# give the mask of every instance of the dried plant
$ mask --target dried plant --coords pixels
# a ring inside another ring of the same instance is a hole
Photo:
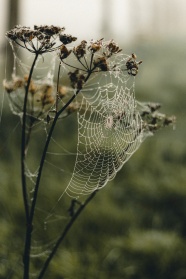
[[[22,188],[26,225],[25,242],[23,256],[24,274],[22,278],[26,279],[30,278],[30,271],[32,236],[34,227],[33,220],[36,213],[36,208],[45,158],[49,147],[56,124],[59,119],[67,116],[77,111],[81,118],[79,122],[82,126],[85,120],[91,129],[95,118],[104,135],[100,133],[98,137],[108,138],[106,148],[104,142],[97,145],[97,141],[93,138],[93,150],[91,145],[87,146],[87,142],[91,139],[86,135],[84,146],[91,149],[89,155],[96,160],[98,154],[107,148],[107,161],[115,159],[113,169],[109,164],[106,172],[95,170],[94,179],[96,185],[90,185],[83,179],[76,190],[77,173],[75,167],[72,179],[64,192],[72,196],[71,205],[69,209],[70,219],[63,231],[59,233],[59,237],[56,242],[43,265],[37,277],[39,279],[43,278],[48,266],[61,243],[77,218],[96,194],[116,173],[137,149],[145,137],[162,127],[174,123],[175,119],[159,113],[160,104],[140,103],[136,101],[132,87],[126,87],[126,82],[138,74],[139,67],[142,61],[136,62],[136,55],[124,56],[121,49],[113,40],[106,42],[102,39],[88,42],[84,40],[76,45],[70,46],[78,39],[70,35],[63,34],[64,29],[56,26],[35,26],[33,28],[18,26],[7,32],[6,36],[10,42],[33,54],[33,61],[30,67],[29,73],[20,77],[13,74],[11,81],[4,81],[4,87],[7,92],[13,112],[20,116],[22,125],[21,152],[21,166]],[[51,124],[43,150],[37,174],[32,197],[28,193],[26,169],[27,169],[27,152],[34,124],[43,121]],[[34,71],[37,67],[37,61],[39,57],[51,52],[56,55],[58,63],[57,80],[56,86],[48,82],[35,79],[33,75]],[[96,165],[98,161],[88,162],[92,159],[85,154],[84,167],[77,159],[76,166],[82,167],[82,174],[86,166],[87,173],[92,171],[92,165]],[[61,75],[61,68],[67,71],[68,86],[64,85]],[[77,201],[77,197],[82,194],[90,194],[83,203]],[[115,149],[115,141],[120,134],[122,145]],[[89,95],[86,93],[87,87],[91,82],[95,85]],[[103,76],[104,82],[100,84],[94,82],[98,76]],[[110,92],[114,92],[114,97],[109,97]],[[114,132],[117,138],[111,138]],[[78,208],[74,209],[77,202]],[[84,94],[79,98],[80,93]],[[78,151],[82,156],[81,150]],[[88,173],[90,182],[91,177]]]

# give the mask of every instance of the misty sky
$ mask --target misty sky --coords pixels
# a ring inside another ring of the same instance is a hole
[[[169,33],[179,33],[185,35],[185,26],[186,4],[186,0],[112,0],[20,0],[20,20],[17,24],[32,26],[35,24],[52,24],[66,27],[66,32],[79,37],[88,39],[97,38],[101,36],[118,39],[119,37],[124,39],[146,31],[150,32],[155,36],[157,32],[161,32],[165,36]],[[6,27],[7,0],[0,0],[1,7],[0,28],[0,35],[2,41]]]

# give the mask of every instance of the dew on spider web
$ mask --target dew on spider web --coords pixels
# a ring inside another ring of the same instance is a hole
[[[80,107],[78,113],[78,133],[77,154],[73,174],[67,187],[59,199],[59,201],[63,196],[66,192],[70,197],[77,198],[82,195],[90,194],[96,190],[105,186],[109,180],[113,179],[123,165],[133,154],[139,147],[143,139],[143,135],[142,120],[136,104],[134,90],[134,78],[129,78],[129,75],[122,71],[121,68],[126,60],[127,56],[120,56],[120,63],[113,61],[111,65],[118,65],[114,68],[120,67],[120,71],[110,71],[103,73],[96,74],[87,82],[82,91],[81,96]]]

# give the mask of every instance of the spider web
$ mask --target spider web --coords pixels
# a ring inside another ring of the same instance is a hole
[[[78,129],[78,133],[77,150],[75,163],[71,178],[65,190],[62,195],[66,193],[70,196],[77,198],[81,195],[91,194],[92,192],[105,186],[108,181],[114,178],[116,174],[139,147],[143,139],[143,134],[142,121],[136,104],[134,90],[134,77],[131,77],[124,69],[129,56],[120,53],[109,59],[109,67],[110,71],[96,73],[92,74],[88,81],[84,86],[82,92],[76,97],[78,111],[77,115]],[[55,65],[55,60],[50,58],[50,62],[47,68],[43,67],[44,58],[40,56],[40,60],[36,64],[36,79],[39,86],[46,82],[52,86],[54,85]],[[13,76],[16,75],[17,65],[22,74],[27,73],[30,66],[28,62],[33,60],[33,56],[27,58],[25,65],[19,57],[20,48],[12,44],[14,56],[14,69]],[[10,102],[13,113],[18,115],[22,113],[21,105],[23,101],[24,94],[21,92],[16,92],[15,97],[12,93]],[[63,65],[62,69],[61,78],[71,70],[68,66]],[[52,109],[50,105],[44,116]],[[75,94],[75,90],[70,90],[71,94]],[[38,115],[36,106],[35,114]],[[86,57],[87,61],[91,57]],[[28,172],[28,177],[32,176]],[[27,112],[29,115],[29,106]]]
[[[33,86],[34,86],[36,90],[36,94],[32,96],[29,94],[27,106],[27,115],[34,118],[34,117],[39,120],[43,119],[51,108],[51,105],[45,106],[45,110],[41,111],[41,100],[42,92],[49,90],[50,88],[53,89],[54,85],[54,81],[56,61],[56,57],[51,54],[46,55],[48,56],[39,56],[35,66],[34,72],[34,76],[33,80],[34,82]],[[9,101],[10,108],[13,114],[17,115],[22,117],[22,113],[25,93],[25,87],[24,83],[28,78],[29,72],[34,58],[33,54],[26,51],[21,48],[14,43],[10,41],[10,45],[12,49],[14,58],[14,63],[12,75],[12,81],[14,84],[14,88],[11,93],[12,94],[7,94]],[[4,80],[4,84],[6,87],[6,80]]]
[[[129,76],[123,69],[129,56],[118,54],[114,59],[111,57],[109,64],[111,71],[94,73],[84,86],[81,94],[78,94],[76,100],[78,109],[77,116],[77,122],[78,126],[70,130],[66,130],[69,139],[64,142],[64,133],[62,133],[63,141],[61,144],[61,131],[53,135],[45,163],[45,176],[43,175],[46,194],[53,192],[53,187],[52,182],[56,180],[55,175],[60,173],[60,185],[67,185],[61,196],[61,188],[55,189],[54,193],[43,199],[44,193],[38,197],[38,205],[36,209],[35,220],[36,225],[33,234],[34,241],[31,251],[31,255],[37,262],[37,258],[41,259],[48,254],[51,248],[56,241],[56,237],[68,221],[69,213],[69,199],[65,198],[63,204],[59,202],[64,193],[71,197],[76,198],[81,196],[90,194],[96,190],[105,186],[107,182],[114,178],[116,174],[139,147],[143,139],[142,121],[136,104],[134,90],[134,78]],[[34,81],[38,87],[46,83],[54,87],[54,95],[55,93],[55,60],[51,59],[51,62],[46,68],[43,59],[48,59],[41,57],[36,66]],[[20,48],[12,45],[15,61],[13,75],[17,76],[19,72],[23,76],[29,72],[30,66],[33,59],[32,55],[24,62],[20,53]],[[31,153],[26,168],[26,175],[29,181],[28,186],[30,197],[31,198],[38,172],[39,162]],[[48,133],[49,125],[45,120],[47,113],[51,111],[53,106],[50,106],[34,125],[34,135],[40,142],[44,142]],[[24,90],[18,88],[15,93],[13,91],[9,97],[10,105],[12,112],[22,118],[22,107],[24,95]],[[28,116],[38,116],[37,109],[33,112],[28,99]],[[61,80],[67,75],[71,68],[64,66],[61,71]],[[71,149],[69,142],[74,144],[76,128],[77,128],[77,150]],[[61,118],[57,127],[65,126],[65,122],[61,123]],[[66,99],[61,99],[61,106],[65,105]],[[75,90],[71,88],[70,95],[75,94]],[[57,204],[53,206],[57,199]],[[54,227],[58,228],[54,232]],[[63,209],[65,213],[61,213]]]
[[[65,191],[70,196],[77,198],[81,195],[91,194],[92,192],[105,186],[109,180],[113,179],[117,173],[138,148],[142,142],[143,136],[142,121],[139,113],[137,110],[134,93],[134,79],[123,73],[111,71],[102,75],[100,79],[91,90],[85,88],[83,94],[80,108],[77,115],[78,121],[78,132],[77,155],[74,170],[70,181]],[[126,56],[122,58],[122,64],[126,57]]]

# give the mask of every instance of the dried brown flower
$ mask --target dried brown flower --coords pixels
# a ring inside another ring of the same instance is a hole
[[[122,51],[122,49],[120,49],[118,45],[112,40],[106,45],[107,50],[108,48],[109,54],[107,56],[109,57],[114,54],[116,54]]]
[[[24,86],[24,79],[23,79],[19,77],[12,77],[14,78],[10,81],[5,80],[3,81],[3,85],[7,93],[15,92],[18,88],[20,88]]]
[[[41,93],[40,100],[43,107],[50,104],[50,105],[54,104],[55,100],[54,96],[53,95],[53,87],[50,85],[45,84],[43,85],[39,88]]]
[[[47,52],[51,52],[57,49],[59,46],[56,45],[56,40],[64,30],[64,28],[59,27],[51,25],[52,26],[39,26],[35,25],[33,30],[29,27],[21,26],[18,25],[6,33],[7,38],[13,41],[20,46],[24,48],[33,53],[42,54]]]
[[[60,41],[65,45],[77,40],[77,38],[70,35],[62,34],[59,36]]]
[[[81,45],[79,45],[73,49],[73,52],[78,59],[82,58],[86,53],[86,51],[87,41],[83,40],[80,44]]]
[[[59,52],[59,56],[61,60],[65,59],[66,58],[71,54],[72,50],[68,50],[66,46],[64,45],[63,44],[60,48]]]
[[[82,73],[81,74],[77,68],[74,72],[70,72],[68,73],[71,83],[71,84],[73,88],[78,88],[76,89],[81,90],[85,81],[85,77]]]
[[[108,71],[109,69],[107,61],[107,58],[104,56],[100,57],[99,57],[95,60],[94,61],[94,66],[98,68],[102,71]]]
[[[142,103],[142,107],[143,107],[141,114],[141,116],[143,121],[143,125],[146,132],[148,132],[148,131],[153,133],[163,127],[171,125],[174,125],[176,121],[176,117],[174,116],[168,116],[159,112],[158,109],[162,106],[158,103]]]
[[[88,50],[89,50],[93,53],[94,53],[100,50],[102,46],[103,37],[102,39],[95,41],[92,40],[90,43],[89,47],[88,45]]]
[[[136,76],[138,72],[138,64],[139,66],[142,62],[143,61],[136,62],[136,60],[137,56],[133,53],[129,58],[126,63],[126,67],[129,75]]]

